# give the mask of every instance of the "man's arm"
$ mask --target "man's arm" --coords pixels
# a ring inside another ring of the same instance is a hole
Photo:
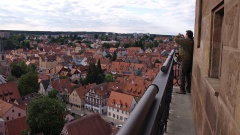
[[[175,37],[175,42],[179,45],[180,45],[184,48],[191,43],[191,41],[185,38],[179,38]]]
[[[186,39],[184,38],[179,38],[175,37],[175,39],[174,39],[177,44],[182,46],[182,45],[186,44]]]

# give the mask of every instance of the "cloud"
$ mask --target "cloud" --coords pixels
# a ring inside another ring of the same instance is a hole
[[[97,0],[99,1],[91,0],[84,1],[74,0],[51,0],[53,1],[45,0],[9,0],[0,2],[0,29],[9,30],[40,30],[63,31],[98,31],[121,32],[133,33],[134,32],[162,34],[176,34],[180,32],[184,32],[187,28],[193,30],[195,14],[195,2],[191,0],[180,0],[182,1],[174,0],[133,0]]]

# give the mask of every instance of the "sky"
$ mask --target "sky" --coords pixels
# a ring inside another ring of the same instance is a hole
[[[140,33],[163,34],[168,34],[175,35],[179,33],[185,33],[186,30],[194,30],[195,12],[195,0],[1,0],[0,5],[0,30],[20,30],[43,31],[88,31],[105,32],[128,33]]]

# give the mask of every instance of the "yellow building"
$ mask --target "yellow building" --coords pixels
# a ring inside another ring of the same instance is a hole
[[[72,107],[78,110],[80,110],[84,109],[84,102],[86,91],[87,90],[83,88],[85,87],[81,87],[76,89],[69,95],[69,102],[71,106]]]

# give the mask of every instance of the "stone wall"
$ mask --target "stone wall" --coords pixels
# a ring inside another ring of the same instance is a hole
[[[240,135],[240,20],[240,0],[196,0],[195,39],[194,56],[192,82],[192,91],[191,95],[193,106],[194,117],[197,133],[199,135]]]

